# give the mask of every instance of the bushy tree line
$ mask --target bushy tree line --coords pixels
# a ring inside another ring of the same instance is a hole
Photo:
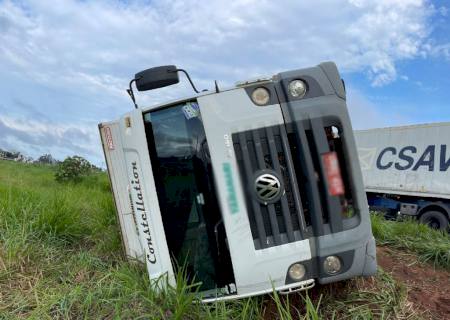
[[[83,176],[87,176],[95,172],[100,170],[99,168],[92,164],[87,160],[80,156],[74,156],[68,157],[63,161],[58,164],[57,170],[55,174],[55,179],[59,182],[66,182],[70,181],[75,182],[79,182]]]
[[[0,149],[0,159],[10,160],[12,161],[28,163],[44,164],[53,165],[57,164],[59,161],[54,158],[51,154],[44,154],[39,157],[35,160],[31,157],[25,155],[20,152],[10,151]]]
[[[39,157],[38,158],[38,159],[33,162],[35,163],[44,164],[53,165],[57,164],[59,161],[54,158],[53,157],[51,154],[44,154]]]
[[[66,182],[70,181],[74,182],[78,182],[85,176],[87,176],[97,171],[101,171],[101,169],[92,164],[84,158],[76,155],[67,157],[62,161],[58,161],[50,154],[44,154],[40,156],[35,160],[30,157],[26,157],[19,152],[11,152],[0,149],[0,159],[13,160],[12,161],[33,163],[41,165],[45,165],[56,166],[55,179],[59,182]]]

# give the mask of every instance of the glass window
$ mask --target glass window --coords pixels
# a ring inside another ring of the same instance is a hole
[[[147,137],[152,164],[166,237],[171,255],[179,266],[185,265],[189,276],[196,281],[202,282],[201,290],[214,289],[217,284],[214,263],[214,226],[220,218],[217,208],[217,199],[211,198],[212,178],[206,159],[209,155],[207,148],[206,139],[198,106],[194,101],[150,112],[144,115]],[[215,206],[215,213],[205,216],[205,212],[209,212]]]

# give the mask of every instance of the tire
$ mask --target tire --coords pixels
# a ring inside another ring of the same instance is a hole
[[[449,221],[447,217],[441,212],[437,211],[427,211],[420,216],[419,221],[422,223],[426,224],[432,228],[435,229],[443,231],[447,230],[449,227]]]

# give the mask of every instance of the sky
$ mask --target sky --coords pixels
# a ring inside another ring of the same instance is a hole
[[[134,107],[125,90],[136,72],[154,66],[172,64],[188,70],[198,88],[213,89],[215,79],[222,86],[229,86],[237,81],[315,65],[330,60],[336,63],[346,83],[348,106],[354,128],[358,129],[443,121],[450,121],[450,1],[402,0],[358,0],[272,1],[258,0],[214,1],[163,0],[134,1],[40,0],[18,1],[0,0],[0,148],[23,153],[34,158],[49,152],[59,160],[76,153],[98,165],[105,166],[97,126],[98,122],[114,120]],[[155,91],[136,94],[139,105],[145,106],[192,94],[188,82],[181,76],[180,84]]]

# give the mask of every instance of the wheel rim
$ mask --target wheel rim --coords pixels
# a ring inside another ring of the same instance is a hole
[[[440,223],[437,219],[431,218],[430,218],[428,222],[428,224],[431,228],[436,229],[440,229]]]

